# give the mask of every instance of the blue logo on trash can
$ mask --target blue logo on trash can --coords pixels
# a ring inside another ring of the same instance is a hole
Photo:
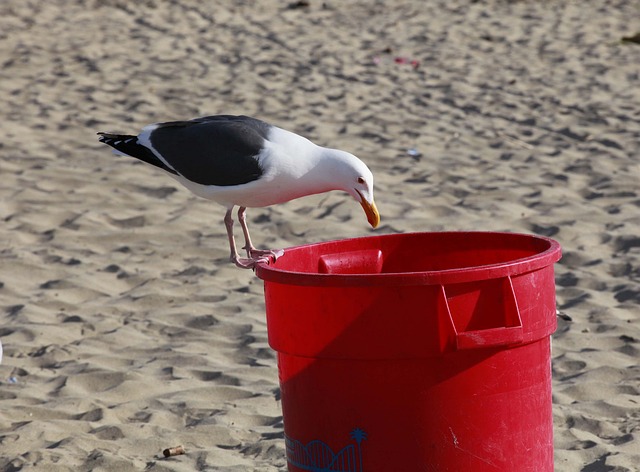
[[[367,439],[367,435],[365,431],[359,428],[356,428],[350,432],[350,437],[357,444],[350,444],[344,447],[336,453],[325,443],[319,440],[313,440],[305,445],[299,441],[285,435],[286,453],[287,461],[293,465],[301,469],[312,472],[363,472],[362,463],[362,455],[361,442]]]

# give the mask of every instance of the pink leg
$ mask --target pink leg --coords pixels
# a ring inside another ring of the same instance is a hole
[[[284,254],[284,251],[280,250],[259,250],[254,247],[252,242],[250,236],[246,220],[246,207],[240,207],[238,211],[238,218],[240,222],[243,232],[245,240],[245,245],[243,249],[245,249],[249,258],[264,257],[273,257],[275,261],[276,259]]]
[[[224,221],[227,231],[230,248],[230,259],[237,266],[241,268],[253,269],[257,263],[264,262],[268,263],[270,261],[269,257],[256,257],[242,258],[238,254],[233,233],[233,228],[232,207],[225,213]],[[244,224],[243,229],[244,231]]]

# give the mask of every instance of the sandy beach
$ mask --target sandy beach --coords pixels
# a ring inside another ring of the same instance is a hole
[[[276,359],[267,342],[262,281],[229,263],[223,207],[194,196],[162,172],[132,159],[116,157],[96,138],[98,130],[136,134],[145,124],[215,114],[248,114],[306,136],[321,145],[348,150],[366,162],[374,173],[381,227],[371,231],[361,209],[348,195],[334,192],[248,212],[255,244],[265,248],[284,248],[312,242],[398,232],[475,230],[522,232],[552,237],[563,246],[563,258],[556,266],[558,329],[552,338],[555,464],[558,472],[640,472],[640,44],[621,40],[640,32],[640,2],[632,0],[593,2],[551,1],[259,1],[54,0],[49,2],[6,0],[0,3],[0,335],[4,351],[0,372],[0,471],[285,471],[286,465]],[[164,459],[162,449],[183,444],[187,454]]]

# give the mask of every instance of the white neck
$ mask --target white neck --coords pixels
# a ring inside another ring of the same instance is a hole
[[[267,171],[267,178],[280,186],[289,190],[282,201],[290,200],[302,196],[326,192],[332,190],[345,190],[340,184],[342,178],[350,172],[345,172],[349,167],[349,160],[354,158],[349,154],[343,151],[321,147],[300,136],[275,127],[270,138],[271,152],[278,152],[278,167],[271,166],[269,152],[265,155],[262,163]]]

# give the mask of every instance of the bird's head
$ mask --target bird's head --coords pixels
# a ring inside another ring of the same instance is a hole
[[[368,175],[359,175],[353,183],[353,192],[349,192],[353,197],[357,201],[360,203],[367,217],[368,221],[373,228],[376,228],[380,222],[380,216],[373,197],[373,177],[369,170]]]
[[[374,229],[380,224],[380,216],[374,200],[373,189],[373,175],[367,166],[359,159],[353,155],[339,150],[341,160],[343,164],[340,169],[339,183],[341,183],[340,188],[350,194],[362,207],[367,217],[369,223]]]

